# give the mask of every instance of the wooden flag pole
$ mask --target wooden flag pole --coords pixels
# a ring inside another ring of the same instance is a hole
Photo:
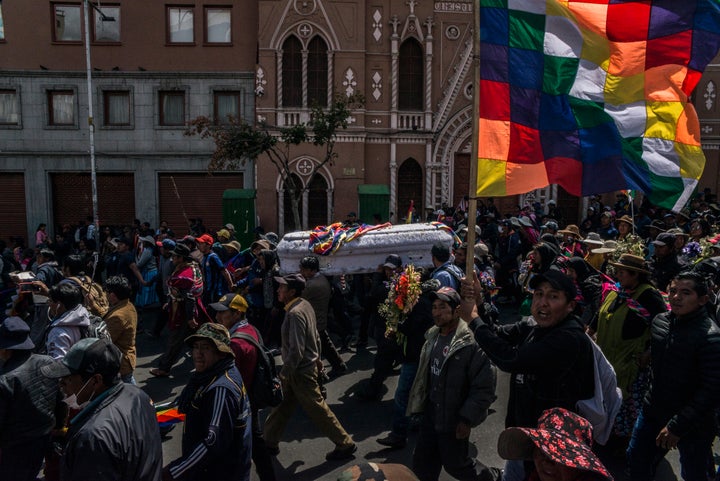
[[[476,234],[475,227],[477,223],[477,188],[479,124],[480,100],[479,90],[480,84],[480,1],[472,2],[474,10],[473,47],[473,75],[474,73],[473,87],[472,145],[470,163],[469,184],[468,229],[466,239],[467,248],[466,267],[466,275],[471,277],[474,270],[474,247],[476,239]]]

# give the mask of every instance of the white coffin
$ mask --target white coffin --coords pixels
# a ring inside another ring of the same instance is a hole
[[[375,272],[378,266],[384,263],[385,258],[391,254],[399,254],[404,264],[412,264],[419,267],[432,267],[431,249],[434,244],[441,243],[450,247],[454,240],[449,232],[429,224],[420,224],[416,223],[393,226],[368,232],[348,243],[344,243],[335,253],[328,255],[317,255],[320,261],[321,272],[326,275],[369,273]],[[314,255],[309,246],[310,231],[299,231],[286,234],[278,244],[277,249],[282,274],[298,272],[300,260],[307,255]]]

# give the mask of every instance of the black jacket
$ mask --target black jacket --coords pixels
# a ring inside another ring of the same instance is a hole
[[[652,376],[651,387],[644,400],[644,414],[664,423],[673,434],[682,437],[688,434],[709,434],[715,432],[715,410],[720,403],[720,330],[708,316],[705,309],[700,309],[688,318],[680,320],[671,312],[660,314],[653,320],[651,331],[651,360]]]
[[[19,445],[49,435],[54,423],[54,411],[57,398],[58,385],[57,380],[47,378],[41,374],[40,368],[45,365],[54,363],[51,357],[43,355],[33,354],[29,351],[14,351],[12,356],[0,369],[0,449]]]
[[[535,427],[542,412],[552,407],[562,407],[575,412],[577,401],[590,398],[594,395],[594,356],[590,338],[585,334],[583,326],[577,317],[569,316],[558,324],[548,328],[538,327],[532,318],[515,324],[492,328],[477,318],[472,323],[471,328],[479,345],[498,368],[511,374],[506,426]]]
[[[161,480],[162,460],[162,448],[158,424],[154,407],[148,395],[134,385],[119,383],[103,393],[71,420],[65,452],[61,462],[61,479],[65,481],[157,481]]]
[[[673,253],[662,259],[654,258],[654,259],[651,265],[651,280],[654,286],[661,291],[666,292],[669,284],[672,279],[683,270],[685,266],[679,262],[676,254]]]

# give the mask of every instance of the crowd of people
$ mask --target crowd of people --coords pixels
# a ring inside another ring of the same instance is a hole
[[[357,395],[370,402],[381,398],[387,377],[400,365],[389,434],[376,440],[382,447],[405,450],[412,426],[418,429],[410,471],[384,466],[384,471],[402,473],[402,479],[437,480],[442,469],[459,480],[612,480],[602,456],[626,458],[630,480],[652,480],[658,462],[671,449],[679,449],[683,480],[706,480],[715,476],[712,444],[717,433],[716,413],[720,399],[720,330],[717,325],[720,260],[714,199],[708,191],[693,198],[686,211],[672,213],[643,203],[636,207],[624,192],[613,206],[604,206],[593,196],[585,219],[571,224],[553,202],[529,204],[501,217],[491,198],[480,205],[475,219],[477,242],[467,245],[467,203],[434,211],[430,220],[443,222],[455,231],[455,243],[427,245],[433,268],[415,268],[398,252],[387,257],[373,274],[325,276],[317,256],[309,254],[280,276],[276,234],[256,230],[256,240],[243,250],[230,223],[215,231],[194,220],[186,235],[177,235],[163,223],[157,230],[138,220],[128,228],[95,231],[91,221],[64,227],[53,241],[42,224],[37,229],[34,249],[2,246],[2,298],[8,308],[0,325],[0,480],[35,480],[42,467],[46,480],[122,479],[137,480],[249,479],[253,463],[260,481],[276,480],[272,458],[280,452],[286,426],[298,405],[333,445],[326,460],[349,462],[358,447],[325,400],[329,381],[349,371],[338,351],[351,346],[362,351],[372,337],[377,347],[371,375]],[[181,457],[163,464],[160,432],[150,398],[134,384],[138,311],[156,313],[147,335],[168,340],[150,375],[171,377],[179,359],[189,350],[195,368],[176,403],[185,420]],[[498,453],[508,461],[503,467],[491,467],[469,454],[470,432],[484,421],[495,399],[497,369],[510,373],[506,428],[499,438]],[[283,397],[269,403],[257,387],[268,380],[264,356],[278,355],[283,363],[277,374]],[[617,385],[617,408],[600,411],[600,421],[585,413],[583,403],[614,392]],[[405,295],[412,291],[410,308],[391,323],[387,305],[403,281]],[[519,306],[520,321],[511,323],[503,304]],[[602,361],[611,367],[610,378],[597,379]],[[351,228],[361,222],[352,212],[342,225]],[[474,269],[466,273],[468,256]]]

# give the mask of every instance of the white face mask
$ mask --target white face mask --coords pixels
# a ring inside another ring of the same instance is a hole
[[[67,405],[69,409],[74,410],[81,410],[87,406],[90,402],[94,396],[94,392],[87,401],[83,402],[82,404],[78,404],[77,399],[77,394],[78,394],[83,391],[91,379],[88,379],[78,392],[79,393],[66,396],[62,401]]]

